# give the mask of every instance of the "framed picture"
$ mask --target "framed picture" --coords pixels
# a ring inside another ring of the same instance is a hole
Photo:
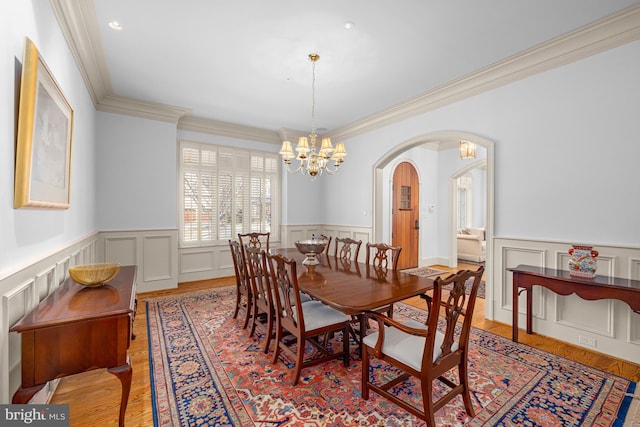
[[[40,56],[36,47],[30,39],[26,38],[21,77],[15,170],[14,208],[40,208],[65,209],[69,208],[71,168],[71,153],[73,126],[73,110],[48,68]]]

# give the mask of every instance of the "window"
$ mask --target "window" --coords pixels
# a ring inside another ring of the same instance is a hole
[[[472,183],[472,179],[471,175],[464,175],[457,178],[457,204],[458,208],[457,217],[457,229],[467,228],[471,226],[471,203]]]
[[[182,246],[193,246],[225,244],[239,233],[258,232],[272,232],[272,240],[279,240],[280,180],[279,159],[277,153],[259,152],[214,145],[189,142],[180,142],[180,214],[180,241]]]

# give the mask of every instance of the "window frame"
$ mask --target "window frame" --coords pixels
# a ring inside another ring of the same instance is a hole
[[[180,248],[228,245],[228,239],[235,239],[239,233],[271,231],[271,241],[280,241],[280,227],[282,191],[280,159],[278,153],[213,144],[188,141],[178,141],[178,243]],[[186,205],[194,206],[195,210],[191,222],[195,222],[195,239],[193,232],[187,237]],[[186,190],[189,181],[185,179],[186,173],[191,173],[191,188],[197,187],[191,203],[187,203]],[[204,212],[203,208],[208,202],[211,207],[208,223],[203,222]],[[226,178],[227,197],[222,194],[226,191],[221,188],[221,178]],[[202,234],[206,224],[209,224],[210,240]],[[216,191],[207,193],[205,188],[215,188]],[[209,180],[209,186],[203,185],[203,180]],[[184,160],[187,152],[191,155],[190,159]],[[221,201],[228,201],[228,205],[223,205]],[[220,206],[226,206],[224,213]],[[229,221],[226,228],[224,221]],[[194,155],[197,151],[197,162]]]

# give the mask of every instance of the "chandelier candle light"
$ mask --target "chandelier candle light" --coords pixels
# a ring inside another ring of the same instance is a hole
[[[337,172],[347,153],[343,143],[337,143],[334,149],[330,137],[322,138],[319,150],[317,149],[316,142],[317,137],[315,125],[315,66],[320,56],[316,53],[312,53],[308,55],[312,63],[312,104],[311,108],[312,128],[309,137],[300,137],[296,147],[297,157],[294,153],[290,141],[284,141],[279,153],[287,167],[288,172],[293,173],[299,172],[304,175],[309,175],[313,179],[325,172],[329,174],[333,174]],[[292,158],[296,158],[299,162],[299,166],[292,170],[290,166]],[[333,170],[329,166],[330,159],[334,161]]]

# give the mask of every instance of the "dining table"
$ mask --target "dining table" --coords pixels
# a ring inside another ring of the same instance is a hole
[[[270,254],[280,254],[286,257],[295,259],[298,284],[300,291],[348,315],[358,316],[360,321],[360,338],[366,334],[366,324],[364,320],[364,312],[369,311],[419,295],[433,289],[435,277],[423,277],[395,270],[380,270],[364,263],[347,260],[327,254],[317,254],[318,265],[308,267],[302,264],[306,256],[294,248],[271,248]]]

